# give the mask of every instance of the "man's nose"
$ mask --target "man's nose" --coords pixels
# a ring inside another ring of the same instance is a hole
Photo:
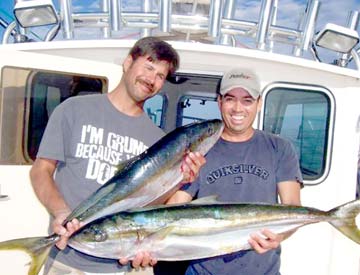
[[[243,106],[244,107],[242,103],[241,99],[238,99],[235,101],[234,108],[236,111],[239,111],[243,110]]]
[[[156,78],[157,75],[155,71],[151,71],[147,74],[146,78],[147,77],[148,82],[152,85],[154,85]]]

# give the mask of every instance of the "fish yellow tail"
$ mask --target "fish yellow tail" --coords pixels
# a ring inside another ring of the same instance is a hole
[[[51,248],[58,240],[58,236],[54,234],[50,236],[44,237],[35,237],[16,239],[0,242],[0,250],[21,250],[27,253],[31,258],[30,269],[29,267],[28,275],[37,275],[41,269],[45,262],[47,258]]]
[[[345,235],[356,243],[360,244],[360,231],[356,223],[356,218],[360,213],[360,200],[355,200],[342,205],[337,207],[329,211],[329,213],[333,218],[329,223],[333,225],[337,229]]]

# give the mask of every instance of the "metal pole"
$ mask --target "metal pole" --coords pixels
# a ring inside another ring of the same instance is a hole
[[[102,0],[102,9],[103,13],[110,15],[109,14],[109,0]],[[109,24],[107,26],[103,27],[102,26],[103,37],[105,38],[109,38],[111,34],[110,33],[110,28],[109,28],[110,22],[108,22]],[[110,16],[109,15],[108,20],[111,20]]]
[[[221,25],[222,9],[222,0],[212,0],[211,3],[210,7],[209,26],[208,33],[209,37],[213,38],[217,38],[219,36],[220,32]]]
[[[271,14],[270,25],[271,25],[275,26],[276,24],[277,17],[278,5],[278,0],[274,0],[272,9]],[[274,42],[272,39],[269,44],[269,48],[270,52],[272,52],[274,48]]]
[[[359,11],[352,11],[349,13],[347,25],[350,29],[355,30],[357,29],[359,22]],[[343,67],[346,67],[349,61],[353,58],[354,58],[355,62],[358,62],[358,57],[356,60],[355,54],[357,57],[357,55],[356,51],[352,52],[350,53],[352,54],[345,53],[347,54],[342,54],[337,63],[339,65]],[[356,63],[357,67],[359,68],[358,63]]]
[[[256,38],[257,49],[264,50],[266,49],[266,40],[270,23],[272,7],[273,7],[273,0],[263,0],[262,2],[260,14],[259,19],[258,28]]]
[[[233,19],[235,11],[235,1],[233,0],[227,0],[225,1],[224,10],[224,16],[222,16],[226,19]],[[225,35],[221,35],[221,40],[220,44],[225,45],[230,45],[232,41],[231,36],[227,34],[223,34]],[[220,26],[220,33],[221,31],[221,24]],[[224,26],[224,28],[227,28],[227,26]]]
[[[119,31],[121,28],[121,19],[120,21],[121,15],[121,5],[120,0],[110,0],[110,14],[111,30],[114,31]]]
[[[144,0],[143,5],[143,11],[146,13],[151,12],[151,4],[150,0]],[[151,35],[151,30],[148,28],[143,28],[141,31],[141,37],[146,37]]]
[[[310,2],[308,2],[305,15],[306,15],[305,23],[304,24],[304,28],[302,31],[303,35],[302,35],[300,44],[296,49],[295,47],[294,54],[299,57],[302,53],[302,52],[308,50],[310,44],[313,38],[314,31],[319,9],[320,7],[320,2],[317,0],[313,0]]]
[[[62,21],[63,26],[64,38],[67,39],[72,39],[74,36],[74,29],[72,15],[72,8],[71,1],[69,0],[60,0],[60,4]]]
[[[160,0],[159,17],[159,29],[161,32],[168,33],[171,31],[171,0]]]
[[[16,33],[17,35],[16,28],[16,21],[14,21],[7,25],[7,26],[3,35],[2,42],[2,44],[7,44],[8,42],[8,40],[11,34],[15,39]]]

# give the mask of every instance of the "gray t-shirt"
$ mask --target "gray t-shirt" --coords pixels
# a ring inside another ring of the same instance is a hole
[[[208,153],[206,157],[207,162],[201,170],[198,179],[193,183],[184,187],[184,190],[194,197],[199,198],[212,195],[218,195],[218,200],[224,202],[231,202],[252,203],[261,202],[274,204],[278,202],[277,197],[277,183],[284,181],[294,181],[303,182],[296,153],[291,143],[277,136],[266,133],[262,131],[255,130],[254,136],[246,142],[230,142],[220,139]],[[185,275],[201,274],[224,275],[246,274],[257,275],[268,274],[272,275],[279,274],[280,262],[280,248],[261,255],[252,250],[247,250],[233,253],[228,255],[192,261]]]
[[[115,174],[117,164],[140,154],[164,135],[163,131],[154,124],[145,113],[137,117],[128,116],[118,111],[111,103],[106,95],[88,95],[68,99],[57,107],[52,114],[41,142],[37,157],[58,160],[55,176],[55,181],[69,206],[73,209]],[[83,254],[68,247],[60,252],[55,246],[50,253],[50,260],[55,259],[65,264],[89,272],[96,272],[109,273],[125,270],[116,260],[102,259]]]

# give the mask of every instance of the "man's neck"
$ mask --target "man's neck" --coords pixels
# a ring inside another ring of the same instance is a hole
[[[221,136],[224,140],[232,142],[244,142],[250,140],[253,136],[255,132],[256,131],[252,128],[250,128],[245,131],[246,132],[238,133],[238,132],[236,133],[229,131],[224,130]]]
[[[144,112],[143,109],[143,103],[139,103],[134,101],[132,98],[130,98],[126,92],[122,91],[121,91],[118,86],[115,90],[108,94],[108,97],[110,101],[117,110],[129,116],[139,116]]]

